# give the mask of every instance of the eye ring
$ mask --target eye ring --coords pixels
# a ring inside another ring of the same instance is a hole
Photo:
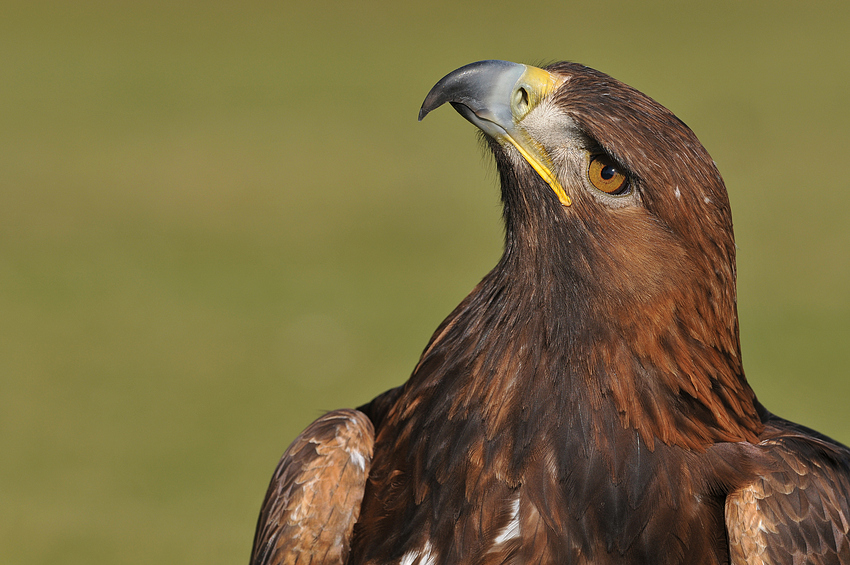
[[[631,191],[631,187],[629,178],[625,173],[621,172],[621,168],[613,159],[603,154],[591,155],[587,171],[587,176],[590,183],[597,189],[607,194],[614,196],[623,196],[627,194]]]

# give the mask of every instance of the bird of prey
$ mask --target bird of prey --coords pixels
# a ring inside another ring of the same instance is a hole
[[[743,372],[738,330],[735,251],[730,208],[723,180],[710,156],[685,124],[648,96],[596,70],[566,61],[541,68],[501,61],[479,61],[441,78],[424,100],[419,118],[447,102],[479,129],[497,164],[504,208],[505,248],[500,261],[436,330],[407,382],[357,409],[332,411],[314,422],[288,447],[273,477],[260,513],[251,559],[254,565],[300,564],[405,565],[478,564],[850,564],[850,449],[823,435],[774,415],[760,405]]]

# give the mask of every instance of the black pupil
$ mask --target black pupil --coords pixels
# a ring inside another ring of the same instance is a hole
[[[600,173],[602,179],[607,180],[611,180],[615,176],[617,172],[615,168],[610,165],[606,165],[608,166],[603,167]]]

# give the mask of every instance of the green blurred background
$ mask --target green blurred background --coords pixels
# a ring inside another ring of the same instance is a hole
[[[12,564],[246,563],[259,504],[277,459],[296,433],[324,410],[357,405],[406,379],[432,330],[499,258],[502,237],[496,177],[469,124],[446,108],[417,124],[418,105],[435,81],[460,65],[487,57],[537,63],[567,58],[594,66],[642,90],[673,110],[697,132],[727,178],[739,248],[739,301],[745,362],[752,385],[770,409],[850,443],[850,292],[850,183],[846,169],[850,135],[850,3],[760,3],[586,2],[389,4],[384,2],[334,3],[23,2],[6,0],[0,8],[0,562]]]

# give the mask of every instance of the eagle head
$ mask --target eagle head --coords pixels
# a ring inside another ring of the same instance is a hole
[[[650,447],[655,439],[694,447],[716,441],[753,440],[761,429],[753,394],[745,379],[740,357],[735,284],[735,248],[730,208],[724,184],[715,164],[691,130],[671,112],[642,93],[598,71],[573,63],[558,63],[542,68],[502,61],[482,61],[462,67],[442,78],[427,95],[419,114],[419,119],[446,102],[480,129],[495,158],[500,177],[506,229],[505,255],[490,277],[511,290],[540,321],[538,340],[565,353],[555,362],[592,384],[597,396],[612,397],[624,426],[637,428]]]

